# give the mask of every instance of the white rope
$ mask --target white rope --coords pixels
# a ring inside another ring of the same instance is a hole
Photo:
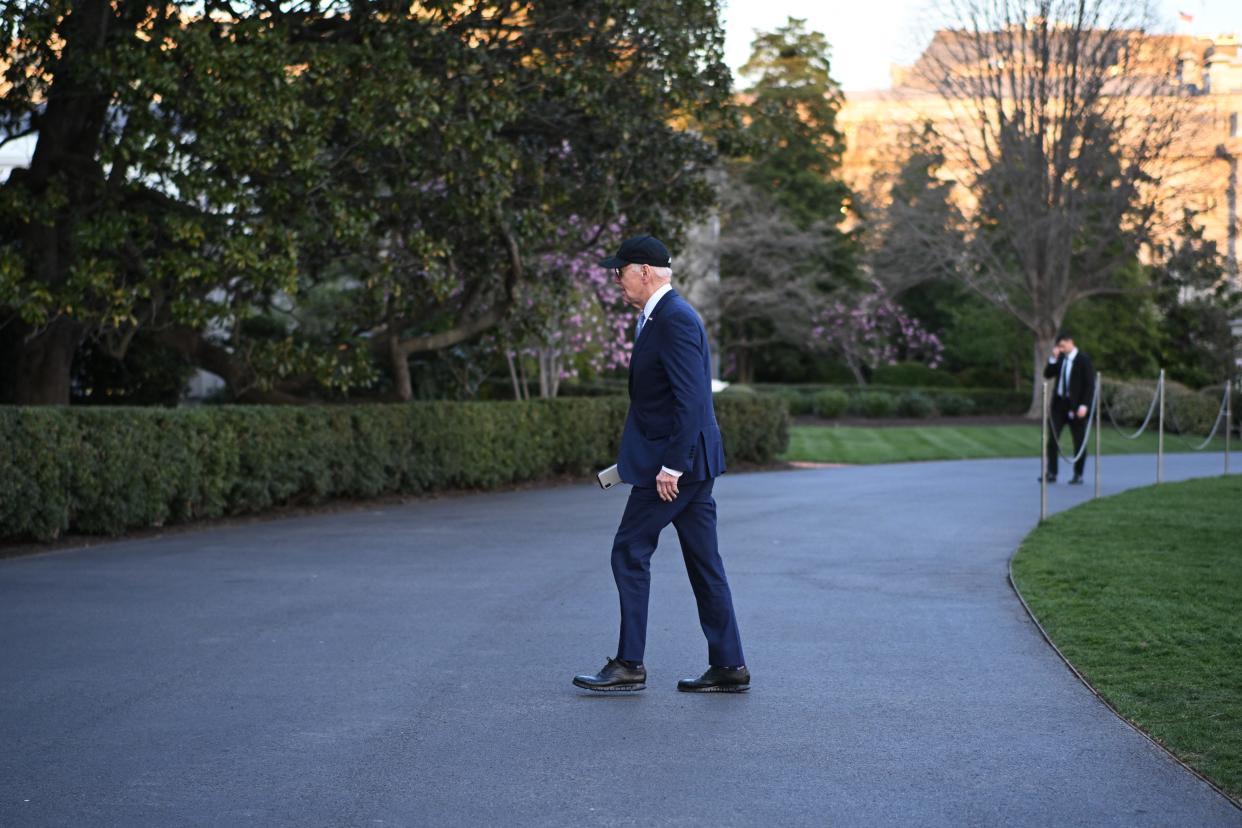
[[[1178,438],[1193,451],[1201,451],[1208,447],[1214,439],[1225,414],[1229,390],[1227,386],[1218,411],[1215,422],[1208,436],[1202,443],[1197,446],[1191,446],[1190,441],[1185,439],[1182,435],[1182,430],[1174,417],[1171,408],[1168,413],[1170,419],[1175,427]]]
[[[1072,459],[1068,457],[1062,452],[1057,435],[1059,429],[1051,428],[1050,430],[1053,441],[1059,456],[1068,463],[1077,463],[1084,455],[1090,443],[1091,430],[1095,419],[1095,411],[1100,399],[1100,384],[1097,374],[1093,392],[1092,402],[1087,417],[1087,425],[1080,448]]]
[[[1103,411],[1107,414],[1111,424],[1125,440],[1134,440],[1141,436],[1145,431],[1149,424],[1157,405],[1164,380],[1162,375],[1157,382],[1151,403],[1147,414],[1139,428],[1133,435],[1127,435],[1117,423],[1110,408],[1107,404],[1103,404]]]

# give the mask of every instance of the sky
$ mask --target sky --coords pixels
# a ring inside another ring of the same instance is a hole
[[[806,19],[808,28],[824,33],[831,45],[832,76],[848,91],[888,88],[890,63],[911,64],[926,44],[932,29],[919,20],[926,18],[929,0],[723,0],[726,35],[726,61],[735,74],[748,57],[755,30],[771,31],[791,16]],[[1237,0],[1154,0],[1166,20],[1167,30],[1200,35],[1213,35],[1228,32],[1242,36],[1242,3]],[[1178,22],[1179,11],[1191,15],[1194,19],[1188,23]]]

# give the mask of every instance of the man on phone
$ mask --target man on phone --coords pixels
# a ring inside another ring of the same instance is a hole
[[[671,523],[676,528],[707,644],[709,667],[700,677],[680,680],[677,689],[687,692],[738,692],[750,689],[750,675],[745,663],[729,586],[717,546],[716,507],[712,494],[714,479],[725,471],[723,447],[711,397],[711,359],[705,327],[695,311],[671,287],[671,260],[666,246],[650,235],[624,240],[616,255],[601,262],[611,273],[626,302],[639,310],[629,372],[630,406],[622,436],[618,466],[622,480],[633,486],[612,547],[612,568],[620,599],[621,621],[617,652],[597,674],[575,676],[574,685],[594,691],[633,691],[645,689],[644,655],[650,582],[650,561],[662,530]]]
[[[1089,414],[1089,407],[1093,399],[1096,379],[1094,368],[1088,356],[1076,347],[1072,335],[1064,330],[1057,336],[1052,353],[1044,370],[1045,378],[1054,380],[1050,411],[1047,470],[1047,482],[1055,482],[1058,471],[1058,441],[1067,422],[1072,435],[1076,460],[1071,485],[1082,485],[1086,454],[1082,450]]]

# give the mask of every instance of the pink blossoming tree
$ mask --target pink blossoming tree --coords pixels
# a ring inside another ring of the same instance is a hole
[[[812,332],[812,342],[817,349],[840,356],[861,386],[866,383],[866,371],[883,364],[895,364],[899,361],[921,362],[932,368],[940,367],[944,347],[936,335],[926,330],[918,320],[908,315],[882,285],[871,283],[867,290],[845,296],[832,302],[818,314]]]

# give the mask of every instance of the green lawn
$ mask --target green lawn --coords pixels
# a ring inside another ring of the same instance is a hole
[[[1121,713],[1234,796],[1242,794],[1242,475],[1155,486],[1092,502],[1051,518],[1028,536],[1012,563],[1015,581],[1038,619],[1065,655]]]
[[[782,460],[854,464],[868,464],[913,461],[1002,457],[1039,457],[1040,435],[1038,425],[1017,424],[1013,425],[944,425],[880,427],[795,425],[790,428],[790,448],[781,456]],[[1126,440],[1107,424],[1103,433],[1103,454],[1152,453],[1156,451],[1157,437],[1146,433],[1136,440]],[[1174,435],[1166,435],[1165,452],[1188,451],[1187,442],[1197,446],[1202,438],[1193,442]],[[1072,438],[1067,427],[1063,432],[1066,455],[1072,451]],[[1224,438],[1218,438],[1208,450],[1223,451]],[[1090,452],[1094,453],[1094,436],[1092,436]],[[1237,460],[1242,466],[1242,455]]]

